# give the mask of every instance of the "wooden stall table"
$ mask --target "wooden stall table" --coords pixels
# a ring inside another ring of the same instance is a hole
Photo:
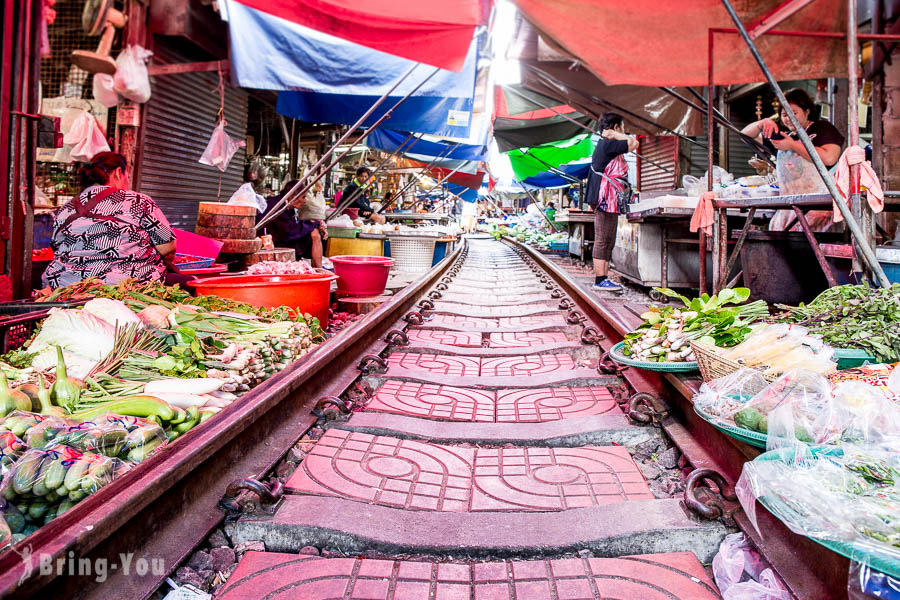
[[[594,219],[593,211],[579,211],[570,209],[569,212],[561,214],[557,213],[553,219],[557,223],[566,226],[569,238],[569,254],[577,257],[583,262],[585,262],[585,248],[592,245],[594,238],[594,231],[593,227]]]

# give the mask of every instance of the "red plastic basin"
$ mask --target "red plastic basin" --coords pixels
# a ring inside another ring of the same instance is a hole
[[[338,292],[343,295],[360,297],[365,296],[377,296],[384,292],[390,269],[394,262],[392,258],[377,256],[354,255],[330,256],[336,273],[339,277],[338,284]]]
[[[316,273],[292,275],[242,275],[190,280],[187,284],[195,289],[198,295],[214,295],[241,301],[257,306],[273,308],[286,305],[302,313],[308,313],[317,318],[323,328],[328,325],[329,303],[331,282],[337,279],[337,275]]]

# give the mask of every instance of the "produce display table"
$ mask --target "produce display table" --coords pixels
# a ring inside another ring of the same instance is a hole
[[[594,219],[593,211],[574,211],[570,209],[568,213],[562,214],[558,213],[554,218],[555,222],[566,227],[569,237],[569,254],[578,257],[583,263],[585,260],[585,248],[592,246],[594,235],[594,231],[593,227]]]
[[[613,253],[613,261],[618,272],[628,279],[644,286],[695,288],[699,286],[699,274],[698,239],[689,233],[689,223],[694,211],[689,208],[657,207],[642,211],[627,213],[624,217],[620,217],[616,243]],[[679,244],[670,252],[669,244]]]
[[[452,216],[448,214],[436,213],[385,213],[381,215],[388,221],[394,222],[397,221],[434,221],[440,223],[448,223],[452,220]]]

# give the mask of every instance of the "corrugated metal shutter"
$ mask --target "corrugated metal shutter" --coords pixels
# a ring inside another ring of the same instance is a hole
[[[144,134],[141,157],[139,190],[153,198],[174,227],[191,231],[195,228],[199,201],[216,201],[221,177],[221,198],[225,202],[243,182],[244,160],[244,149],[240,148],[233,156],[226,172],[222,173],[216,168],[198,162],[216,125],[219,102],[217,90],[218,75],[214,73],[189,73],[152,77],[152,95],[144,111]],[[246,138],[248,96],[246,91],[225,85],[225,116],[227,123],[226,132],[236,140],[242,141]],[[184,62],[184,59],[158,46],[153,50],[165,62]]]
[[[643,156],[664,167],[667,171],[645,160],[639,160],[639,180],[638,185],[641,192],[673,190],[678,185],[676,181],[677,167],[676,160],[679,139],[675,136],[652,136],[640,138],[640,146],[638,152]]]

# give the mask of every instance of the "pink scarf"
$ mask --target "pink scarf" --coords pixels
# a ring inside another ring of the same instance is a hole
[[[622,189],[622,184],[609,180],[619,178],[623,179],[627,177],[627,163],[623,155],[619,155],[612,160],[607,166],[604,173],[607,177],[601,177],[601,181],[599,189],[599,198],[598,207],[603,207],[604,212],[614,213],[618,213],[618,202],[617,195]]]

